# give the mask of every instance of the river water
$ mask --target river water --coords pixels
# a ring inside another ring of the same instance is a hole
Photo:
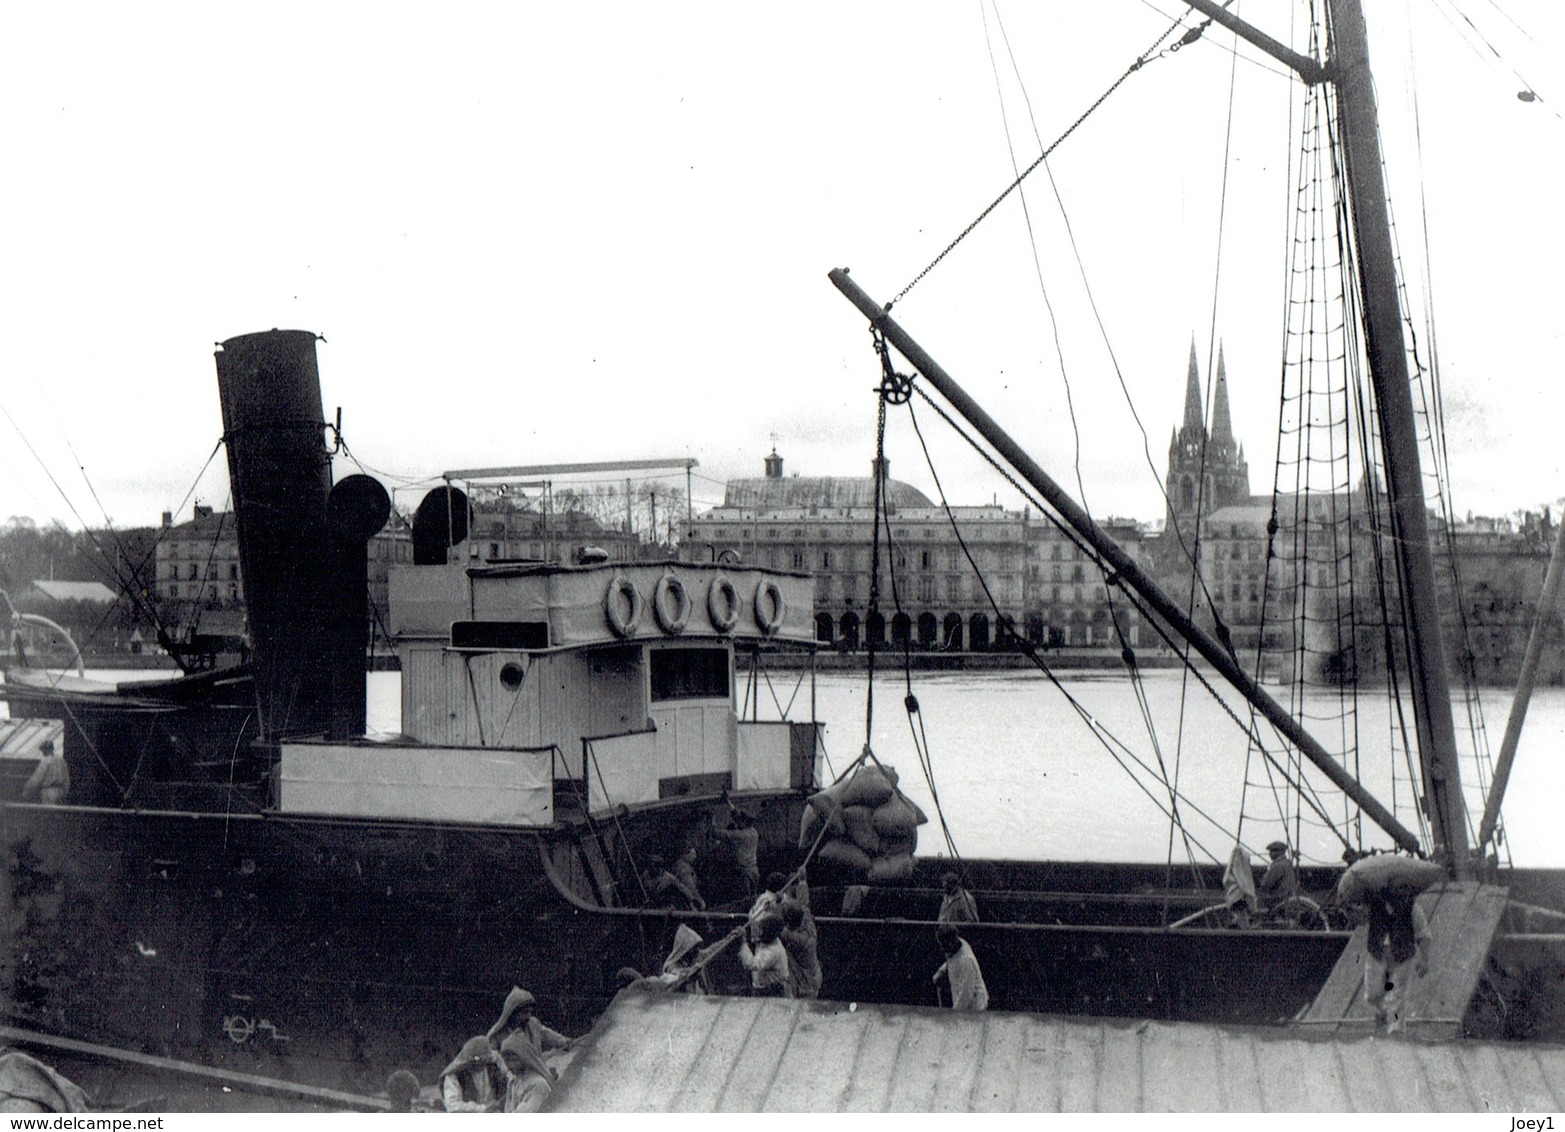
[[[969,857],[1146,862],[1227,859],[1244,813],[1243,842],[1254,851],[1280,835],[1301,847],[1305,862],[1336,862],[1344,845],[1322,819],[1283,820],[1294,808],[1286,792],[1273,792],[1260,762],[1252,758],[1246,789],[1247,737],[1219,703],[1173,670],[1145,673],[1141,694],[1123,673],[1061,676],[1064,694],[1038,672],[914,673],[912,684],[941,806],[938,811],[916,754],[901,674],[876,675],[871,745],[878,759],[898,769],[905,791],[932,819],[920,832],[920,856],[949,853],[936,817],[942,811],[957,853]],[[1503,809],[1510,862],[1520,866],[1565,867],[1565,826],[1559,807],[1565,772],[1560,756],[1565,735],[1565,689],[1545,688],[1534,694]],[[1410,828],[1416,828],[1415,794],[1405,763],[1395,768],[1386,692],[1359,690],[1359,775]],[[862,750],[868,714],[864,673],[822,673],[815,678],[815,716],[825,722],[829,767],[838,773]],[[782,706],[796,719],[810,717],[809,676],[780,671],[761,681],[759,717],[776,719]],[[1322,693],[1306,701],[1307,728],[1330,750],[1347,749],[1338,698]],[[370,728],[395,732],[400,725],[398,674],[370,675]],[[1156,770],[1159,753],[1171,779],[1177,770],[1184,824],[1194,842],[1173,841],[1162,776],[1127,773],[1131,753]],[[1497,757],[1512,699],[1509,690],[1488,689],[1479,700],[1490,755]],[[1462,773],[1475,828],[1482,806],[1478,763],[1472,758],[1466,707],[1456,712],[1459,743],[1467,744]],[[1321,791],[1326,810],[1355,846],[1390,846],[1390,838],[1365,821],[1360,836],[1346,822],[1340,793]],[[1128,750],[1102,743],[1081,718],[1084,711]],[[1324,776],[1310,767],[1309,781],[1325,785]]]
[[[1233,716],[1249,720],[1235,692],[1221,702],[1174,670],[1148,671],[1138,685],[1120,672],[1060,675],[1058,688],[1039,672],[1016,670],[973,673],[914,673],[911,687],[920,709],[912,718],[903,707],[907,688],[900,672],[876,675],[870,744],[877,758],[898,770],[904,790],[932,819],[920,832],[920,856],[959,854],[965,857],[1145,862],[1225,860],[1238,835],[1252,851],[1279,836],[1300,847],[1305,863],[1335,863],[1346,839],[1358,847],[1390,847],[1390,838],[1367,821],[1355,828],[1344,800],[1312,766],[1305,776],[1332,822],[1298,806],[1297,795],[1267,771]],[[1565,867],[1565,688],[1540,688],[1533,694],[1503,812],[1507,861],[1519,866]],[[1306,727],[1329,751],[1358,750],[1358,777],[1410,828],[1417,830],[1414,778],[1393,739],[1389,697],[1383,689],[1357,691],[1357,739],[1342,720],[1343,703],[1328,692],[1315,693],[1303,704]],[[864,673],[819,673],[812,688],[807,674],[783,671],[760,680],[758,717],[808,719],[825,721],[828,768],[838,774],[863,750],[870,705]],[[1460,704],[1455,713],[1464,787],[1475,829],[1493,760],[1498,754],[1512,700],[1509,689],[1484,689],[1472,711]],[[400,675],[370,673],[367,706],[370,731],[400,730]],[[1166,781],[1178,781],[1182,835],[1173,833]],[[166,672],[88,672],[99,679],[133,680],[165,677]],[[910,718],[920,721],[918,745],[927,747],[934,788],[922,770]],[[1258,729],[1274,754],[1285,750],[1264,725]],[[1480,720],[1483,738],[1475,744],[1472,724]],[[951,838],[948,846],[938,819],[942,813]]]

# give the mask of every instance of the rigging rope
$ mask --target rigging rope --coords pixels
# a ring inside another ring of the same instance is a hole
[[[888,311],[903,298],[982,222],[1087,119],[1093,113],[1128,79],[1148,62],[1161,57],[1160,46],[1184,24],[1177,22],[1166,31],[1145,51],[1101,94],[1025,169],[923,269],[885,305]]]
[[[1092,558],[1107,576],[1113,573],[1074,532],[1060,524],[1040,501],[1033,497],[1000,461],[963,428],[922,389],[916,382],[911,387],[936,414],[1029,503],[1035,507],[1071,541]],[[1168,810],[1129,769],[1113,748],[1117,746],[1128,758],[1150,774],[1150,768],[1105,728],[1066,690],[1052,670],[1024,639],[1021,644],[1024,653],[1061,694],[1113,757],[1131,776],[1133,781],[1167,817]],[[1125,599],[1181,659],[1219,708],[1255,742],[1265,758],[1273,762],[1280,774],[1288,774],[1255,733],[1253,722],[1247,724],[1222,697],[1188,657],[1180,652],[1169,630],[1127,590],[1124,594]],[[1301,780],[1294,788],[1307,794],[1306,800],[1346,848],[1352,848],[1314,795],[1313,789]],[[998,604],[984,583],[982,574],[957,529],[958,543],[972,566],[992,608],[1000,616]],[[955,528],[955,520],[940,488],[938,475],[934,470],[926,445],[925,453],[949,520]],[[1226,827],[1184,798],[1194,813],[1221,829]],[[1198,847],[1214,861],[1223,859],[1198,843]],[[923,444],[922,435],[915,422],[915,432]]]

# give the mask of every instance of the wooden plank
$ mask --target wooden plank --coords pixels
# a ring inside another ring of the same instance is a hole
[[[1130,1024],[1104,1023],[1101,1028],[1103,1042],[1095,1112],[1145,1112],[1145,1098],[1142,1085],[1144,1035],[1151,1023],[1144,1021]]]
[[[936,1077],[942,1062],[942,1034],[954,1027],[961,1027],[967,1020],[954,1015],[921,1012],[906,1018],[906,1032],[899,1046],[895,1066],[888,1083],[887,1112],[922,1112],[931,1110],[935,1096]]]
[[[1220,1037],[1215,1028],[1190,1027],[1153,1023],[1149,1028],[1143,1056],[1143,1104],[1147,1112],[1169,1112],[1184,1108],[1213,1111],[1221,1104]]]
[[[752,1029],[757,1025],[758,1007],[766,1000],[746,997],[715,998],[721,1004],[706,1036],[701,1050],[668,1106],[669,1111],[715,1112],[719,1110],[719,1102]]]
[[[978,1112],[1004,1112],[1017,1110],[1016,1101],[1021,1074],[1021,1064],[1030,1040],[1031,1018],[1013,1014],[990,1014],[986,1016],[984,1043],[979,1058],[977,1075],[970,1098],[970,1110]]]
[[[1217,1027],[1215,1031],[1218,1041],[1217,1083],[1220,1098],[1214,1106],[1214,1111],[1241,1112],[1257,1112],[1265,1110],[1265,1094],[1255,1044],[1249,1033]]]
[[[757,1112],[762,1108],[793,1036],[797,1022],[796,1000],[769,998],[750,999],[754,1007],[755,1022],[734,1059],[724,1088],[716,1104],[718,1112]]]
[[[388,1103],[385,1099],[213,1067],[9,1027],[0,1027],[0,1042],[33,1049],[54,1050],[202,1080],[248,1092],[264,1095],[298,1098],[355,1111],[387,1111]]]
[[[1330,1030],[1340,1028],[1340,1023],[1355,1016],[1373,1023],[1373,1015],[1363,1001],[1363,970],[1366,959],[1367,925],[1360,925],[1354,931],[1341,956],[1315,1000],[1294,1025],[1306,1027],[1319,1027]]]
[[[1083,1103],[1090,1108],[1090,1091],[1095,1088],[1096,1066],[1096,1051],[1081,1040],[1082,1024],[1027,1015],[1020,1037],[1021,1044],[1015,1064],[1017,1076],[1013,1084],[1011,1111],[1060,1112],[1068,1110],[1066,1086],[1073,1083],[1079,1090],[1086,1081],[1089,1099]],[[1074,1034],[1078,1037],[1075,1046],[1070,1039]]]
[[[849,1085],[843,1098],[843,1111],[888,1112],[893,1076],[901,1043],[904,1039],[911,1010],[907,1011],[879,1008],[868,1012],[857,1056],[852,1064]]]
[[[847,1003],[799,1002],[794,1038],[790,1043],[774,1078],[763,1107],[763,1111],[839,1111],[851,1081],[850,1075],[856,1054],[863,1041],[863,1033],[868,1013],[850,1010]]]
[[[1495,934],[1507,905],[1508,889],[1464,881],[1443,886],[1419,898],[1419,904],[1431,922],[1430,976],[1412,981],[1408,994],[1407,1013],[1410,1031],[1426,1037],[1454,1037],[1460,1034],[1461,1022],[1482,975]]]
[[[1418,906],[1430,924],[1429,975],[1413,978],[1406,992],[1404,1017],[1409,1033],[1422,1037],[1444,1039],[1459,1036],[1462,1018],[1482,975],[1492,942],[1507,903],[1507,889],[1470,882],[1450,882],[1435,886],[1419,897]],[[1357,927],[1334,969],[1314,1001],[1294,1024],[1299,1027],[1341,1031],[1373,1031],[1378,1021],[1363,992],[1367,927]]]
[[[929,1110],[936,1112],[971,1112],[981,1065],[987,1053],[989,1016],[987,1012],[963,1012],[959,1019],[941,1019],[942,1043],[938,1063],[933,1074],[934,1090]]]
[[[596,1035],[586,1054],[597,1059],[596,1063],[573,1066],[578,1076],[591,1072],[608,1092],[599,1101],[604,1111],[670,1111],[680,1086],[698,1069],[719,1014],[729,999],[634,989],[617,997],[610,1007],[619,1023]],[[677,1005],[666,1001],[678,997]],[[600,1066],[612,1072],[598,1072]]]
[[[724,1110],[890,1111],[955,1109],[1149,1111],[1537,1112],[1558,1110],[1565,1093],[1565,1047],[1464,1041],[1433,1043],[1380,1034],[1355,1037],[1182,1023],[1101,1021],[1018,1014],[958,1015],[948,1010],[748,999],[649,994],[639,999],[621,995],[584,1043],[550,1104],[553,1111]]]

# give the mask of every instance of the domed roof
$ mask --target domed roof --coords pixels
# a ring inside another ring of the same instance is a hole
[[[767,475],[763,478],[745,478],[730,480],[725,491],[724,507],[761,511],[818,508],[844,509],[874,507],[875,476],[851,477],[817,476],[782,476],[782,459],[774,450],[766,461]],[[931,501],[919,490],[903,482],[886,478],[884,488],[887,503],[894,508],[932,507]]]
[[[777,479],[763,478],[731,480],[726,489],[724,507],[756,510],[807,509],[811,507],[842,509],[851,508],[871,508],[874,504],[874,481],[872,477],[794,477]],[[932,503],[921,491],[901,481],[889,480],[885,483],[886,501],[893,507],[932,507]]]

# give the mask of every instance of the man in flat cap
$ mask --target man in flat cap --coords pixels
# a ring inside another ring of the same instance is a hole
[[[1299,893],[1299,884],[1297,874],[1289,853],[1287,843],[1279,840],[1271,842],[1266,846],[1270,859],[1269,864],[1258,886],[1257,893],[1262,913],[1271,912],[1286,902],[1297,897]]]

